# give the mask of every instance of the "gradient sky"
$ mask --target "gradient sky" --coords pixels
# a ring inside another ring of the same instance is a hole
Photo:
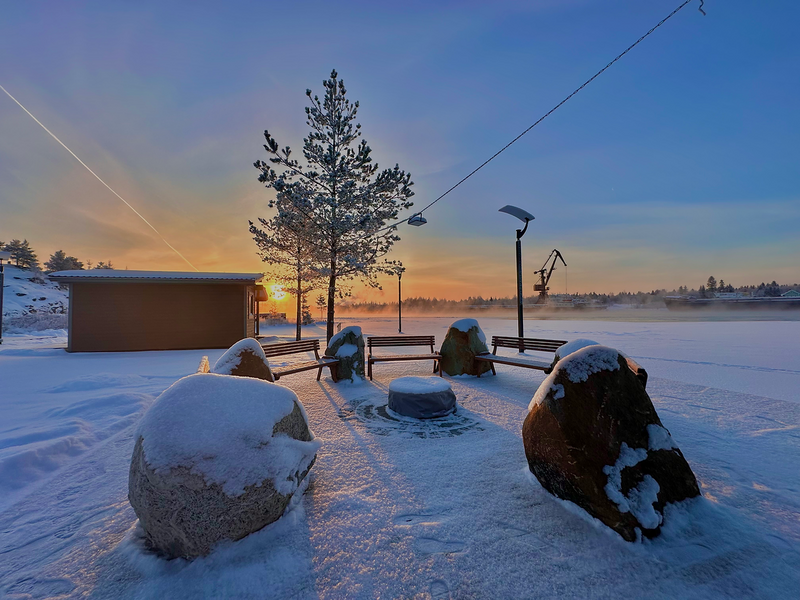
[[[380,165],[398,164],[413,174],[416,205],[424,206],[523,130],[672,10],[680,0],[546,0],[478,2],[20,2],[0,0],[0,82],[201,270],[263,271],[246,221],[271,214],[252,162],[265,156],[262,133],[267,127],[281,144],[301,149],[306,87],[321,95],[322,81],[335,67],[361,106],[358,119]],[[570,264],[555,273],[550,291],[597,292],[698,286],[711,274],[733,284],[800,281],[800,35],[800,1],[706,0],[704,18],[695,1],[485,169],[426,213],[426,227],[403,227],[392,257],[405,262],[404,293],[457,299],[472,295],[514,296],[514,218],[496,211],[505,204],[519,205],[537,216],[523,240],[526,295],[532,293],[533,273],[556,247]],[[42,259],[59,248],[82,259],[110,260],[120,269],[186,270],[186,264],[6,96],[0,93],[0,239],[27,238]],[[394,300],[394,282],[383,293],[354,288],[359,299]]]

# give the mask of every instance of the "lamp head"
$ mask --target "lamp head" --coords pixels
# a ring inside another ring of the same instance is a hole
[[[518,207],[510,205],[507,205],[498,210],[499,212],[503,212],[514,216],[527,224],[530,221],[536,219],[533,215],[526,211]]]
[[[427,220],[423,217],[421,213],[416,214],[411,216],[407,221],[409,225],[416,226],[421,226],[427,223]]]

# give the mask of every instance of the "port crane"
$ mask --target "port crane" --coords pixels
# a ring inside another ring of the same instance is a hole
[[[545,262],[542,268],[534,273],[539,276],[539,283],[534,284],[534,291],[540,293],[535,304],[544,304],[547,300],[547,293],[549,289],[547,286],[553,273],[556,268],[556,264],[559,258],[566,268],[567,264],[558,249],[553,249],[548,258]],[[548,270],[548,265],[552,258],[552,263]]]

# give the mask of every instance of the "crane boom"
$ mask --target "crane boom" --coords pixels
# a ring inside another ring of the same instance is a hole
[[[537,300],[537,304],[542,304],[546,302],[547,296],[549,289],[547,286],[556,266],[557,261],[560,260],[566,268],[567,264],[561,254],[557,249],[553,249],[540,270],[534,272],[539,278],[539,283],[534,284],[534,291],[539,291],[539,296]],[[548,270],[548,265],[552,258],[552,263]]]

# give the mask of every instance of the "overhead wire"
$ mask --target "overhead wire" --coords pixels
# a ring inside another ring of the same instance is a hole
[[[148,220],[117,192],[112,188],[82,160],[26,108],[0,84],[0,89],[24,111],[54,139],[65,149],[102,184],[113,194],[120,200],[146,224],[150,227],[167,246],[196,271],[200,272],[185,256],[167,241],[164,237]]]
[[[482,169],[563,105],[609,68],[686,6],[694,0],[686,0],[661,20],[647,32],[567,96],[531,125],[464,177],[422,209],[408,217],[376,231],[373,236],[407,222],[416,215],[420,215],[445,197]],[[706,12],[702,10],[704,0],[700,0],[700,12],[705,16]]]

